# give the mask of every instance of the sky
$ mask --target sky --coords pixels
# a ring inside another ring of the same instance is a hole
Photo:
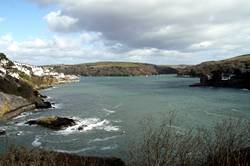
[[[36,65],[55,64],[73,64],[102,61],[122,61],[141,62],[157,64],[197,64],[204,61],[219,60],[243,54],[250,53],[250,0],[152,0],[9,0],[1,2],[0,7],[0,52],[4,53],[12,60]]]

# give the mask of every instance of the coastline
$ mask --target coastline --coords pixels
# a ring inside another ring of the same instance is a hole
[[[22,113],[25,112],[29,112],[33,111],[37,108],[35,103],[30,103],[28,104],[22,105],[17,108],[14,109],[9,111],[10,112],[5,113],[1,118],[0,116],[0,121],[7,121],[12,119],[18,116]],[[42,90],[50,88],[56,86],[56,85],[67,84],[79,82],[79,80],[67,80],[65,81],[60,81],[51,85],[43,85],[36,89],[37,90],[39,91],[40,94],[40,90]],[[50,101],[46,100],[43,101],[45,102],[49,102],[51,105]],[[42,96],[41,98],[43,98]]]
[[[35,104],[32,103],[27,105],[21,106],[19,107],[13,110],[12,110],[9,112],[3,115],[4,116],[0,118],[0,121],[7,121],[12,119],[20,115],[21,113],[26,112],[32,111],[36,109],[36,108]]]

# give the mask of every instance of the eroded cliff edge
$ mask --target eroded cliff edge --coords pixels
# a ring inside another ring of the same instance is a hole
[[[52,106],[38,90],[44,88],[57,84],[68,82],[77,81],[78,79],[76,76],[66,75],[59,73],[53,71],[48,68],[46,68],[25,64],[14,62],[7,58],[5,54],[0,53],[0,120],[7,120],[18,115],[23,112],[37,108],[48,108]]]
[[[179,69],[178,75],[180,76],[184,76],[199,77],[200,79],[200,83],[191,86],[203,86],[224,87],[239,88],[250,89],[250,54],[245,54],[247,55],[243,55],[228,59],[219,61],[214,61],[204,62],[200,64],[191,66],[189,66],[180,70]]]

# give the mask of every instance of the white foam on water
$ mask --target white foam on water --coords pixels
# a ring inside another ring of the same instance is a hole
[[[109,132],[114,131],[119,131],[119,127],[117,126],[104,126],[103,129],[104,130]]]
[[[56,141],[47,140],[43,140],[43,142],[57,144],[65,143],[69,143],[79,140],[77,139],[72,139],[68,140]]]
[[[119,123],[123,122],[121,121],[123,120],[112,120],[112,122]]]
[[[61,103],[55,103],[57,104],[52,104],[52,107],[55,109],[62,109],[63,108],[63,104]]]
[[[115,149],[119,146],[116,144],[114,145],[110,146],[106,146],[99,149],[101,150],[110,150]]]
[[[15,125],[18,126],[30,126],[28,124],[24,124],[27,122],[25,121],[21,122],[19,122]]]
[[[103,107],[103,111],[107,112],[108,116],[110,114],[112,114],[116,112],[113,110],[108,109],[104,108]]]
[[[240,110],[235,108],[234,108],[230,109],[235,112],[238,112]]]
[[[114,139],[119,137],[119,135],[115,136],[114,136],[102,138],[96,138],[92,140],[89,141],[89,143],[96,142],[102,142]]]
[[[24,132],[22,131],[18,131],[16,135],[19,136],[24,135]]]
[[[36,136],[34,142],[33,140],[32,144],[33,147],[37,147],[41,146],[42,143],[40,141],[40,137],[38,136]]]
[[[121,103],[113,107],[113,109],[118,109],[119,108],[124,104]]]
[[[111,121],[105,120],[107,119],[102,120],[98,118],[85,118],[87,119],[72,118],[76,120],[76,125],[69,127],[63,130],[57,131],[57,133],[61,134],[66,135],[78,132],[84,132],[89,131],[95,129],[109,131],[118,131],[119,129],[119,127],[117,126],[112,126],[110,122]],[[83,130],[78,130],[79,127],[83,128],[81,129]]]
[[[57,88],[57,86],[53,86],[45,89],[42,90],[45,91],[50,91]]]
[[[55,149],[55,151],[63,153],[78,153],[83,152],[97,148],[94,146],[92,147],[84,148],[77,150],[65,150]]]
[[[24,112],[20,114],[20,115],[13,118],[14,120],[22,118],[33,114],[32,112]]]

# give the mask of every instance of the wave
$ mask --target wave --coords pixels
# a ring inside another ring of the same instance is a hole
[[[102,142],[106,141],[120,137],[119,135],[115,136],[114,136],[102,138],[96,138],[92,140],[89,141],[89,143],[96,142]]]
[[[24,131],[19,131],[15,134],[18,136],[20,136],[25,135]]]
[[[43,142],[55,144],[68,143],[69,143],[79,140],[77,139],[71,139],[69,140],[57,141],[43,140]]]
[[[230,109],[235,112],[239,112],[241,110],[234,108]]]
[[[24,112],[19,115],[13,118],[14,120],[19,119],[25,117],[26,117],[33,114],[32,112]]]
[[[26,124],[26,121],[22,121],[24,122],[20,122],[16,123],[16,126],[28,126],[30,125]]]
[[[106,119],[102,120],[98,118],[88,118],[84,119],[74,118],[72,119],[76,119],[76,125],[69,127],[63,130],[57,132],[60,134],[66,135],[78,132],[84,132],[89,131],[95,129],[100,130],[104,130],[109,132],[112,131],[118,131],[119,129],[119,127],[117,126],[112,126],[112,124]],[[81,130],[79,129],[80,127],[81,129]]]
[[[103,107],[103,111],[107,112],[109,116],[109,114],[112,114],[116,112],[113,110],[108,109],[104,108]]]
[[[112,122],[117,123],[122,123],[122,120],[112,120]]]
[[[62,109],[63,108],[63,104],[61,103],[55,103],[57,104],[52,104],[52,107],[55,109]]]
[[[54,89],[58,88],[58,86],[54,86],[41,90],[45,92],[47,91],[50,91]]]
[[[121,103],[117,105],[111,108],[116,109],[117,109],[121,107],[123,104]]]
[[[106,146],[99,149],[101,150],[112,150],[117,148],[118,146],[116,143],[115,145],[110,146]]]
[[[78,150],[66,150],[54,149],[55,151],[63,153],[77,153],[84,152],[90,150],[92,150],[96,148],[96,146],[92,146],[94,147],[83,148]]]
[[[33,147],[37,147],[41,146],[42,142],[41,144],[40,139],[41,137],[40,136],[36,136],[34,142],[33,140],[32,145]]]
[[[53,99],[53,97],[49,96],[47,96],[46,99],[49,100]]]

